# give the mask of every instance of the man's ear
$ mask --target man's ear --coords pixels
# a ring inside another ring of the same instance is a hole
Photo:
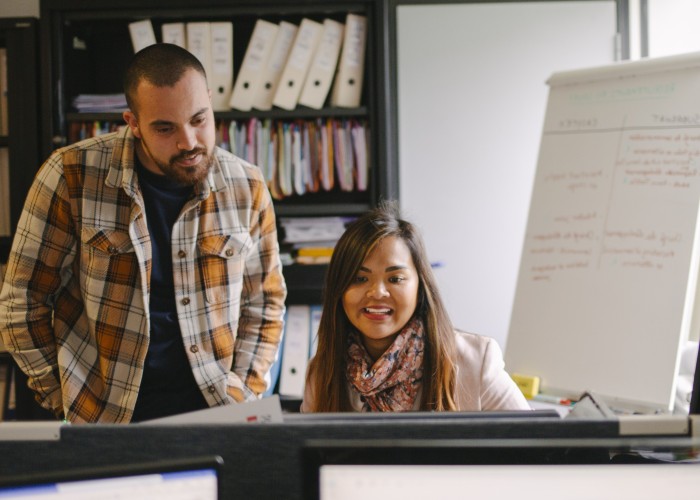
[[[123,118],[127,125],[131,128],[132,132],[136,138],[141,139],[141,136],[139,128],[138,121],[135,114],[128,110],[123,112]]]

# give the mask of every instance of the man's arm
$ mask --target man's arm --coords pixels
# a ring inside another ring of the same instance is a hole
[[[261,182],[254,196],[254,208],[251,212],[255,218],[251,223],[251,236],[253,244],[246,260],[238,332],[234,348],[233,371],[229,374],[228,393],[238,401],[255,399],[266,390],[264,378],[273,361],[281,339],[285,307],[286,289],[280,262],[275,216],[271,199],[265,185]]]
[[[0,296],[0,333],[7,348],[28,378],[28,382],[42,406],[59,414],[62,410],[62,401],[56,353],[56,344],[53,325],[53,309],[59,299],[58,292],[70,277],[75,241],[68,197],[59,156],[55,154],[43,165],[30,190],[16,231]]]

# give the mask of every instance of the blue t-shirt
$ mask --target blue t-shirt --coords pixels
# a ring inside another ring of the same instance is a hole
[[[150,304],[150,342],[144,368],[144,372],[132,421],[142,421],[206,408],[208,405],[196,383],[184,348],[176,310],[171,243],[172,228],[185,204],[193,195],[193,187],[180,184],[163,175],[155,174],[149,171],[135,158],[136,170],[145,205],[146,219],[152,245],[152,258]]]

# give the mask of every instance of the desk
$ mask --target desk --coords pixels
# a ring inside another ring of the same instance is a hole
[[[283,424],[248,424],[181,426],[158,425],[75,425],[62,427],[58,441],[0,441],[0,454],[3,458],[0,476],[9,476],[39,470],[48,471],[104,465],[112,463],[144,462],[166,458],[180,458],[216,454],[221,455],[225,463],[222,483],[224,498],[243,498],[252,500],[303,499],[303,476],[302,449],[312,440],[378,440],[417,439],[470,440],[478,445],[490,444],[497,441],[505,446],[520,443],[519,447],[501,448],[499,455],[517,463],[556,456],[556,460],[590,460],[601,461],[600,450],[630,451],[642,447],[649,449],[674,449],[700,447],[697,442],[688,437],[668,438],[619,438],[617,420],[567,420],[555,418],[521,418],[431,419],[429,413],[424,420],[362,420],[349,416],[347,420],[323,420],[302,415],[287,415]],[[475,447],[474,459],[482,462],[483,451]],[[558,451],[554,456],[551,452],[558,446]],[[592,442],[599,448],[590,448]]]

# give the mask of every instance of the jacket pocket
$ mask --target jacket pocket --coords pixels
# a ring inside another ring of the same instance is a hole
[[[138,283],[138,265],[132,242],[127,232],[93,227],[83,227],[81,234],[81,280],[88,300],[102,301],[104,297],[117,298],[121,301],[128,301]]]
[[[207,302],[214,304],[228,301],[231,306],[238,308],[243,281],[244,265],[245,259],[252,246],[250,236],[246,234],[238,235],[218,235],[203,237],[198,240],[199,254],[197,265],[198,269]]]

